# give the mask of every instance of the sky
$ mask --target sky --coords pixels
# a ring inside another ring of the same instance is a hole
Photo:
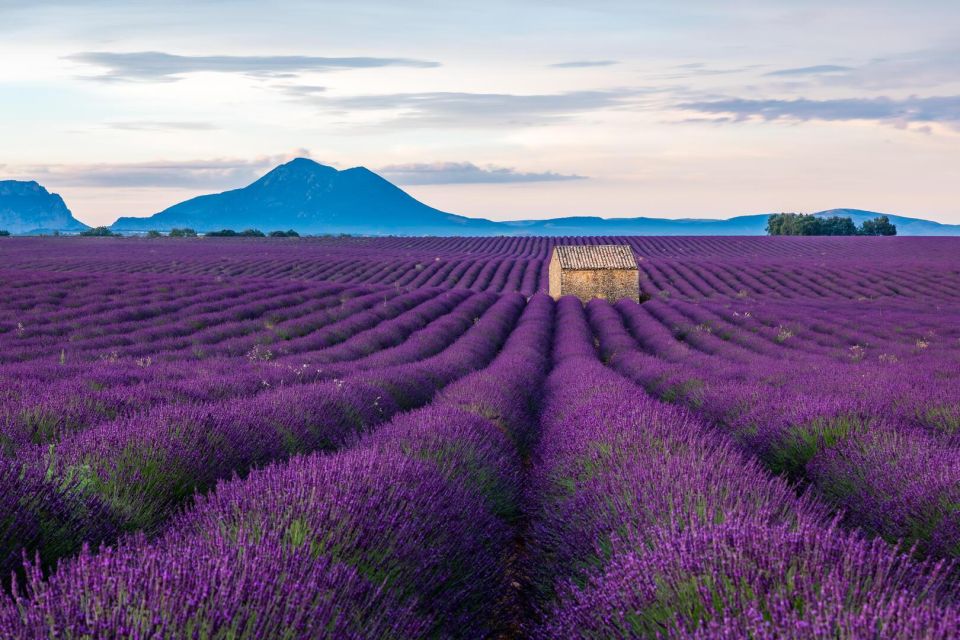
[[[444,211],[499,220],[575,215],[722,218],[746,214],[851,207],[960,224],[960,2],[871,0],[661,1],[363,1],[0,0],[0,179],[36,180],[64,198],[77,217],[90,225],[108,224],[121,215],[148,216],[191,196],[242,187],[283,161],[302,155],[341,169],[366,165],[425,202]]]

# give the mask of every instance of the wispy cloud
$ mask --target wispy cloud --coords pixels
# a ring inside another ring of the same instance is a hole
[[[767,76],[809,76],[849,72],[853,70],[852,67],[836,65],[816,65],[796,68],[790,68],[772,71],[765,74]]]
[[[130,131],[191,131],[214,130],[218,128],[214,123],[204,122],[168,121],[118,121],[116,122],[108,122],[105,126],[111,129]]]
[[[413,185],[442,184],[517,183],[565,181],[586,179],[586,176],[548,172],[525,172],[512,168],[492,166],[482,167],[469,162],[441,162],[439,163],[419,163],[391,165],[380,168],[377,172],[386,178],[400,184]]]
[[[718,115],[722,121],[735,122],[756,118],[767,121],[789,120],[798,121],[820,120],[825,121],[871,121],[903,127],[915,124],[925,125],[940,123],[960,130],[960,96],[956,96],[912,97],[901,99],[895,99],[887,97],[815,100],[802,98],[793,100],[732,98],[710,101],[687,102],[677,105],[680,109]]]
[[[671,66],[661,73],[652,75],[651,78],[658,80],[678,80],[695,79],[714,76],[724,76],[741,74],[754,71],[766,66],[762,64],[755,64],[727,67],[715,67],[703,62],[694,62]]]
[[[65,164],[26,166],[8,169],[17,175],[59,188],[67,187],[163,188],[221,189],[240,187],[252,182],[277,165],[299,156],[310,156],[308,151],[301,149],[289,154],[263,156],[251,159],[223,158],[186,161],[164,161],[125,163]]]
[[[614,60],[575,60],[573,61],[568,61],[551,64],[550,67],[563,69],[572,68],[580,68],[599,67],[612,66],[620,63]]]
[[[948,47],[944,47],[874,58],[850,72],[836,77],[826,76],[824,82],[830,84],[839,84],[871,90],[938,87],[960,83],[960,47],[955,45]]]
[[[805,83],[810,87],[841,87],[866,91],[886,91],[911,88],[942,87],[946,84],[960,83],[960,65],[956,64],[960,56],[960,47],[951,46],[908,52],[903,52],[870,59],[861,63],[848,65],[822,64],[777,70],[766,73],[766,77]]]
[[[640,98],[650,91],[635,89],[585,90],[550,94],[525,94],[446,92],[401,93],[346,96],[304,95],[301,90],[294,86],[287,89],[288,93],[324,108],[346,112],[384,112],[387,124],[418,126],[452,126],[460,128],[546,124],[567,119],[575,115],[602,110],[635,106]]]
[[[154,51],[134,52],[115,52],[89,51],[69,55],[67,59],[101,68],[104,72],[87,78],[106,81],[176,81],[186,74],[202,72],[238,73],[272,77],[294,77],[296,73],[311,72],[325,72],[352,69],[395,67],[431,68],[440,66],[438,62],[404,58],[290,56],[186,56]]]

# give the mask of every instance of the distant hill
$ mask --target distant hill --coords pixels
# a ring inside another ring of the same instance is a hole
[[[570,217],[539,220],[514,221],[502,223],[514,234],[518,233],[555,236],[564,235],[764,235],[768,214],[735,217],[727,220],[697,219],[669,219],[642,217],[630,218]]]
[[[75,219],[63,200],[59,195],[49,193],[44,187],[33,181],[22,181],[9,180],[0,182],[0,229],[16,234],[28,234],[51,233],[55,231],[73,233],[85,230],[88,226]]]
[[[202,232],[228,228],[236,229],[253,228],[268,230],[292,228],[303,234],[344,233],[379,235],[481,235],[497,233],[498,224],[490,221],[449,214],[425,205],[373,172],[361,167],[340,171],[302,157],[274,169],[247,187],[222,193],[193,198],[146,218],[123,217],[117,220],[111,228],[121,232],[155,230],[165,231],[175,227],[190,227]]]

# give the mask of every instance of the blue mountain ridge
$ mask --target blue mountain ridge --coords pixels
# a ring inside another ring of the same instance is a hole
[[[90,228],[75,218],[60,196],[49,192],[35,181],[25,181],[7,180],[0,182],[0,228],[14,234],[25,234],[50,233],[55,231],[78,232]]]
[[[447,213],[424,204],[375,173],[363,167],[339,170],[302,157],[278,166],[246,187],[192,198],[147,217],[120,217],[110,228],[117,232],[134,233],[188,226],[202,233],[226,228],[238,230],[254,227],[265,231],[293,229],[302,234],[317,234],[474,236],[495,235],[764,235],[768,214],[743,215],[724,220],[706,219],[668,219],[647,217],[613,218],[582,216],[500,222]],[[56,231],[76,232],[89,228],[74,218],[61,199],[34,182],[0,181],[0,228],[19,234]],[[960,235],[960,226],[889,214],[900,235]],[[857,224],[882,214],[856,209],[834,209],[815,213],[819,216],[850,216]]]

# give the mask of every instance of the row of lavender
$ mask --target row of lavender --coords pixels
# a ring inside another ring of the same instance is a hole
[[[479,637],[512,630],[519,593],[510,580],[521,495],[522,454],[531,439],[540,384],[546,374],[554,304],[547,297],[536,297],[527,304],[500,352],[488,367],[447,387],[428,407],[403,414],[361,438],[355,446],[338,454],[298,456],[222,483],[167,525],[156,540],[137,535],[95,553],[85,548],[79,556],[64,562],[45,580],[36,565],[29,570],[25,590],[15,587],[15,597],[0,604],[0,635],[29,638],[136,637],[244,638],[319,637],[352,638]],[[490,326],[479,329],[492,345],[503,339]]]
[[[821,333],[793,331],[785,321],[778,330],[752,331],[722,320],[738,311],[696,306],[593,302],[588,309],[605,357],[617,369],[656,395],[686,405],[727,432],[773,471],[811,488],[824,503],[845,514],[844,523],[890,540],[915,545],[918,553],[937,558],[960,556],[960,340],[960,312],[946,309],[929,315],[917,310],[886,311],[887,326],[869,326],[870,316],[848,316],[822,320]],[[787,314],[786,310],[758,305],[757,316]],[[686,330],[679,341],[676,327],[696,323],[711,330]],[[780,317],[802,324],[795,313]],[[823,339],[832,328],[833,340]],[[836,315],[843,307],[829,309]]]

